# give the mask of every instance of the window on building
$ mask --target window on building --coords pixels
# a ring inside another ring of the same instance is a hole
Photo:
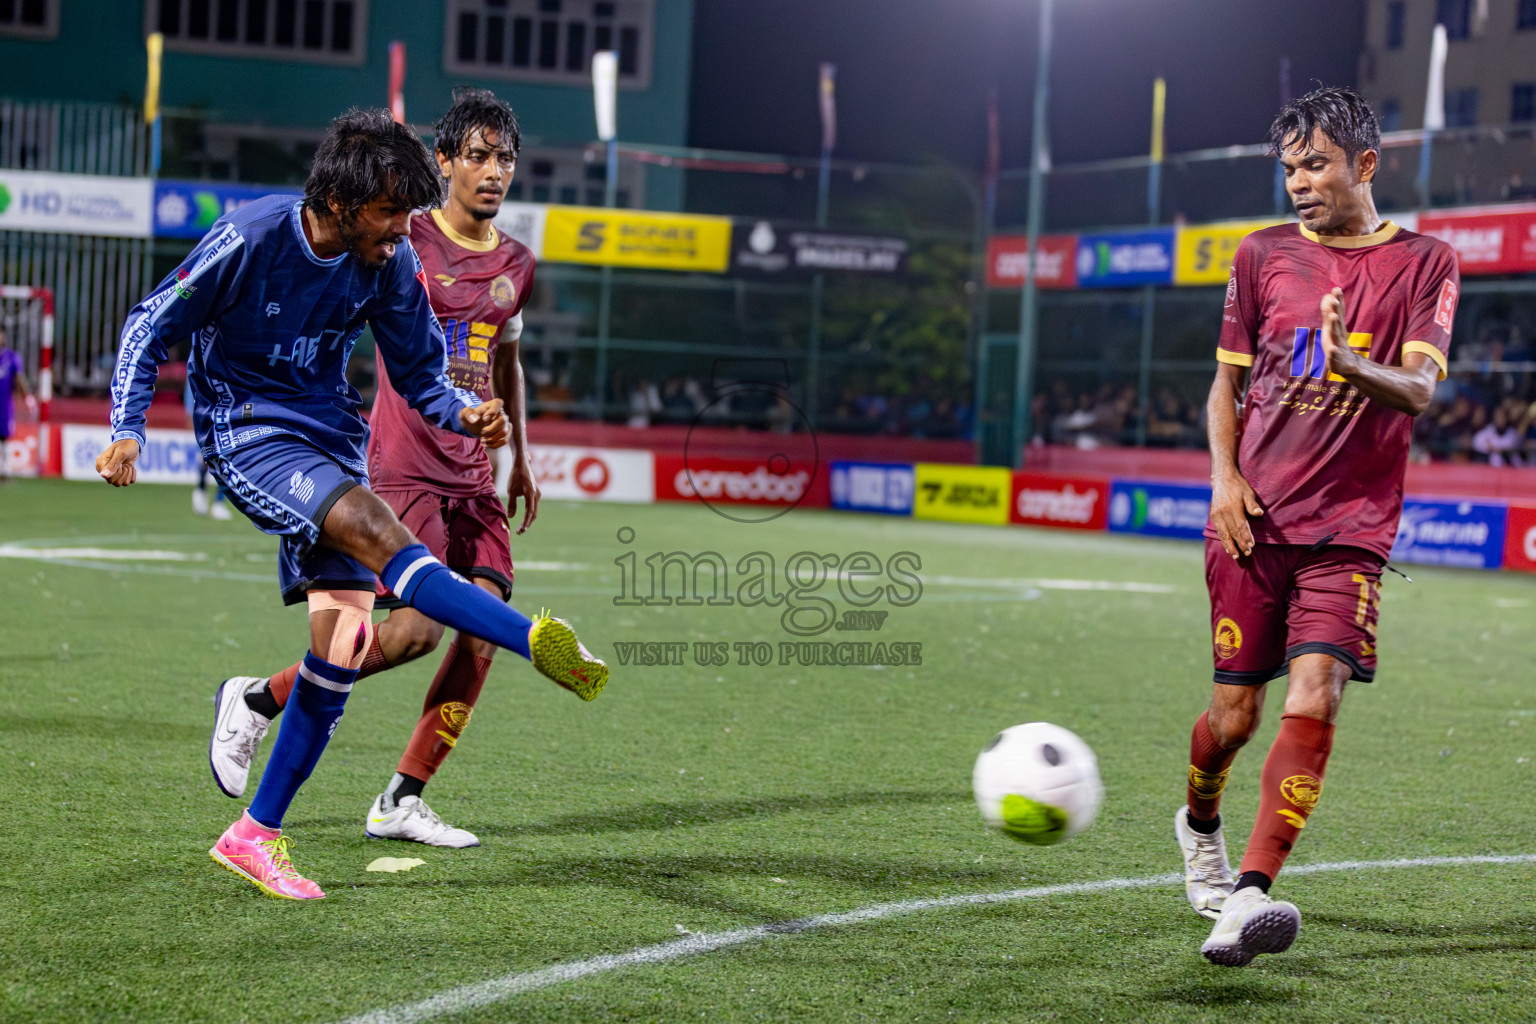
[[[1536,121],[1536,83],[1516,83],[1512,85],[1510,122],[1531,122]]]
[[[1387,4],[1387,18],[1385,47],[1389,50],[1397,50],[1402,48],[1404,40],[1406,9],[1406,3],[1402,0],[1394,0]]]
[[[366,25],[368,0],[150,0],[146,5],[146,32],[162,32],[169,50],[266,57],[324,63],[361,64],[365,50],[362,28]]]
[[[1517,29],[1536,29],[1536,0],[1519,0],[1517,11]]]
[[[50,39],[57,37],[60,0],[0,0],[0,36],[40,39]]]
[[[1470,0],[1436,0],[1436,22],[1445,26],[1448,39],[1453,40],[1469,38],[1470,32]]]
[[[1380,131],[1387,132],[1396,131],[1402,129],[1402,113],[1400,101],[1394,97],[1383,99],[1380,105],[1379,118]]]
[[[1478,89],[1473,87],[1458,89],[1448,89],[1445,93],[1445,106],[1446,124],[1447,128],[1475,126],[1478,122]]]
[[[617,50],[620,87],[643,88],[649,85],[653,48],[655,0],[447,0],[445,28],[445,70],[452,74],[587,85],[592,54],[600,50]]]

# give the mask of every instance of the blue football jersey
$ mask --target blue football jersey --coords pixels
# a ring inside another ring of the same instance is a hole
[[[112,440],[132,437],[144,445],[145,414],[159,368],[173,343],[192,338],[187,380],[194,399],[194,428],[204,455],[226,455],[277,434],[297,435],[349,468],[365,473],[367,427],[358,410],[360,396],[344,377],[349,355],[366,325],[370,327],[394,389],[431,424],[460,433],[459,411],[480,403],[476,394],[454,387],[448,375],[446,342],[429,303],[424,271],[408,241],[397,246],[394,257],[378,272],[363,267],[348,253],[325,260],[315,254],[303,232],[301,201],[275,196],[245,205],[220,219],[180,266],[130,312],[124,329],[112,385]]]

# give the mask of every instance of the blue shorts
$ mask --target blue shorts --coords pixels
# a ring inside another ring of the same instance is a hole
[[[279,436],[228,455],[208,458],[209,471],[220,481],[230,502],[263,532],[282,537],[279,553],[279,582],[285,604],[304,603],[310,589],[375,591],[376,576],[357,560],[318,543],[321,525],[335,502],[354,487],[367,485],[367,477],[344,467],[316,447],[294,436]]]

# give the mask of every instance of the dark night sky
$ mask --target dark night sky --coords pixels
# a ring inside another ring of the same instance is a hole
[[[689,140],[695,146],[812,156],[819,152],[820,132],[816,101],[817,65],[823,59],[838,64],[839,133],[837,157],[906,162],[940,159],[979,170],[985,162],[987,89],[998,88],[1004,168],[1027,163],[1038,14],[1036,0],[695,0],[695,48]],[[1050,115],[1052,157],[1056,163],[1145,154],[1149,147],[1152,80],[1161,73],[1168,81],[1167,146],[1169,152],[1260,141],[1279,103],[1279,61],[1289,55],[1294,89],[1303,93],[1316,78],[1327,84],[1354,84],[1363,35],[1363,0],[1056,0]]]

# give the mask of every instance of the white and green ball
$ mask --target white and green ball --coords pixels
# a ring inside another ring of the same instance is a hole
[[[973,774],[973,792],[985,823],[1018,840],[1039,845],[1055,844],[1071,837],[1091,825],[1103,799],[1103,789],[1094,753],[1082,739],[1067,729],[1049,723],[1035,722],[1009,727],[992,740],[978,755]]]

